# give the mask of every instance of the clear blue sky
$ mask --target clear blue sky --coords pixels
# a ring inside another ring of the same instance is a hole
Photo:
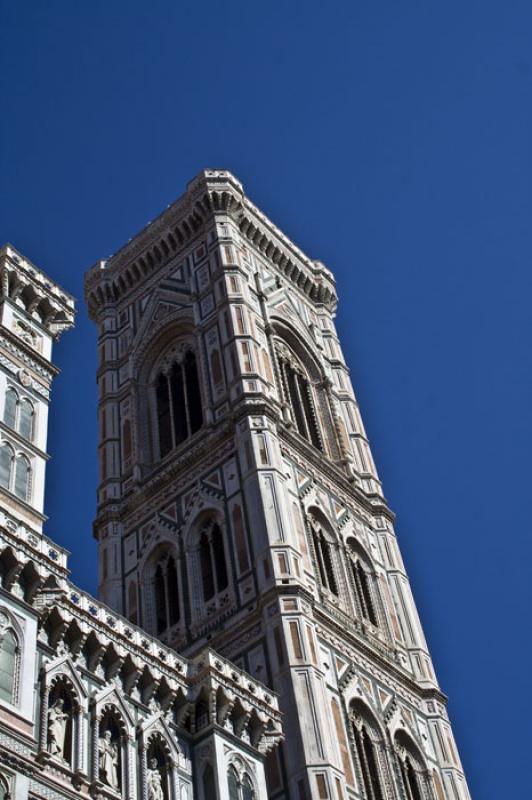
[[[187,181],[204,167],[228,167],[242,180],[250,197],[311,256],[323,260],[336,274],[341,299],[338,325],[388,500],[398,515],[398,534],[442,686],[450,696],[450,711],[474,799],[526,797],[532,740],[523,718],[530,709],[530,455],[532,451],[530,298],[531,292],[532,5],[528,2],[369,2],[134,2],[1,2],[0,239],[10,241],[80,299],[77,326],[56,348],[56,359],[63,371],[56,383],[52,408],[47,502],[49,535],[71,550],[73,578],[84,588],[95,590],[95,550],[90,530],[95,507],[95,335],[82,303],[82,272],[98,259],[107,256],[182,192]]]

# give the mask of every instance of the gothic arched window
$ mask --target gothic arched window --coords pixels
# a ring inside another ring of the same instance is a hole
[[[160,457],[164,456],[200,429],[203,424],[203,414],[196,355],[190,349],[180,361],[175,361],[167,371],[159,373],[155,382],[156,413]]]
[[[239,791],[239,785],[238,776],[235,769],[231,766],[228,771],[228,780],[229,800],[240,800]]]
[[[18,393],[12,388],[8,388],[5,395],[4,412],[4,423],[13,430],[17,430],[20,435],[26,439],[31,441],[33,437],[34,420],[35,412],[33,404],[29,399],[25,398],[20,399]]]
[[[5,396],[4,413],[4,422],[9,428],[15,429],[16,421],[16,416],[18,400],[18,396],[15,390],[10,387],[6,392]]]
[[[10,490],[12,469],[14,458],[14,454],[12,449],[7,443],[3,443],[0,446],[0,486]]]
[[[32,403],[27,399],[23,398],[19,404],[19,408],[18,431],[22,437],[31,441],[33,437],[34,408]]]
[[[424,796],[423,785],[423,774],[425,770],[422,759],[416,745],[404,731],[398,731],[394,740],[395,750],[406,800],[423,800]]]
[[[228,788],[229,800],[254,800],[255,796],[252,783],[249,776],[246,772],[240,777],[233,765],[228,768]]]
[[[316,520],[309,520],[309,524],[311,532],[318,572],[319,579],[321,586],[338,597],[338,586],[335,572],[332,548],[332,544],[321,526]]]
[[[380,736],[369,715],[362,712],[353,704],[350,710],[350,719],[352,727],[358,766],[364,789],[366,800],[384,800],[385,796],[382,786],[379,765],[379,756]]]
[[[15,466],[15,470],[14,493],[23,500],[28,500],[30,479],[30,467],[28,459],[23,455],[19,454],[16,459]]]
[[[199,556],[202,582],[203,596],[204,601],[208,602],[216,595],[224,591],[228,585],[228,577],[223,535],[219,525],[214,523],[202,531],[199,543]]]
[[[0,699],[9,703],[13,703],[15,699],[15,689],[18,670],[18,641],[14,631],[8,627],[0,632]]]
[[[175,557],[167,552],[158,562],[153,574],[153,589],[155,605],[155,626],[157,634],[161,634],[173,627],[179,622],[181,616],[180,605],[178,571]]]
[[[312,390],[307,374],[301,365],[284,345],[278,345],[277,350],[279,368],[284,396],[291,409],[293,419],[299,433],[317,448],[323,451],[323,446],[318,426]]]
[[[353,540],[349,540],[347,546],[348,558],[354,586],[357,605],[363,618],[376,627],[379,625],[375,599],[375,578],[368,558],[363,555],[358,546]]]

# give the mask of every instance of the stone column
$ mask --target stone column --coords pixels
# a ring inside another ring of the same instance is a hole
[[[92,747],[91,770],[91,777],[92,781],[97,781],[99,778],[99,755],[98,751],[99,739],[100,715],[95,713],[93,716],[92,727]]]
[[[41,689],[41,699],[40,720],[39,743],[39,749],[41,753],[47,750],[47,738],[48,720],[49,698],[48,688],[44,682],[43,683]]]
[[[142,743],[139,748],[140,772],[141,782],[140,792],[141,800],[147,800],[147,753],[146,746]]]

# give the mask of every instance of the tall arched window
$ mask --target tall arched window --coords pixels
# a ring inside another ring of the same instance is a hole
[[[18,396],[15,390],[10,387],[6,392],[5,396],[4,415],[4,422],[9,428],[15,429],[16,421],[16,416],[18,400]]]
[[[14,454],[12,448],[4,442],[0,446],[0,486],[10,490],[12,469],[14,458]]]
[[[155,604],[155,625],[157,634],[161,634],[173,627],[180,621],[181,614],[180,609],[179,584],[176,559],[172,554],[166,553],[158,562],[153,575],[153,588]]]
[[[15,688],[18,669],[18,643],[16,635],[12,629],[4,627],[0,632],[0,699],[9,703],[13,703],[15,699]]]
[[[239,785],[238,776],[235,769],[231,766],[228,771],[228,780],[229,800],[240,800],[239,791]]]
[[[380,735],[376,726],[371,719],[370,715],[364,712],[355,702],[350,709],[350,717],[355,745],[356,755],[359,771],[364,789],[366,800],[384,800],[385,796],[382,787],[379,764],[379,757]]]
[[[20,399],[17,392],[12,388],[8,388],[5,395],[4,414],[4,423],[11,428],[18,431],[18,433],[26,439],[31,441],[33,437],[34,419],[35,412],[33,404],[29,399],[25,398]]]
[[[203,594],[203,598],[206,603],[228,587],[228,573],[222,532],[218,524],[212,523],[202,531],[199,544],[199,554]]]
[[[18,432],[27,440],[31,441],[33,437],[34,409],[33,405],[29,400],[24,398],[20,401],[19,406]]]
[[[313,518],[309,518],[309,522],[317,565],[319,579],[321,586],[338,597],[338,586],[335,572],[332,549],[332,545],[321,525]]]
[[[200,429],[203,424],[203,413],[198,371],[195,354],[189,349],[182,359],[174,361],[170,368],[158,375],[155,382],[155,392],[157,412],[157,420],[160,457],[164,456]]]
[[[278,344],[277,349],[279,368],[284,396],[291,409],[294,422],[299,433],[317,448],[323,451],[323,446],[318,426],[312,390],[308,377],[302,366],[288,349],[284,345]]]
[[[404,731],[398,731],[394,740],[395,751],[397,759],[402,783],[406,800],[423,800],[424,796],[423,785],[423,773],[425,770],[421,756],[416,745]]]
[[[23,500],[28,500],[30,479],[30,467],[28,459],[23,455],[19,454],[16,459],[15,470],[14,493]]]
[[[379,623],[378,618],[375,601],[376,599],[375,594],[376,590],[375,579],[369,560],[361,550],[356,542],[352,539],[347,542],[347,548],[349,564],[352,576],[357,605],[362,617],[373,625],[377,627]]]

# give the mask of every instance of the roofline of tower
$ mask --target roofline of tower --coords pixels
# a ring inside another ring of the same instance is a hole
[[[30,296],[24,300],[24,309],[29,318],[32,318],[32,312],[37,311],[38,320],[33,316],[33,321],[41,326],[49,334],[56,340],[63,331],[73,326],[76,312],[75,305],[75,298],[65,290],[11,244],[6,242],[0,249],[0,297],[14,300],[28,291]]]
[[[99,261],[85,273],[85,295],[89,304],[105,305],[114,303],[133,289],[134,285],[169,261],[198,236],[208,215],[223,213],[233,216],[243,237],[260,250],[292,282],[315,301],[335,306],[337,301],[335,280],[330,270],[321,262],[310,259],[264,214],[245,196],[243,186],[232,173],[226,170],[208,170],[201,171],[188,185],[185,192],[108,259]]]
[[[32,261],[13,245],[9,242],[5,242],[0,248],[0,258],[5,255],[9,257],[11,255],[10,250],[20,259],[33,271],[43,277],[45,284],[49,284],[56,289],[66,298],[71,302],[71,309],[72,313],[76,313],[74,306],[75,302],[75,297],[64,289],[60,284],[53,280],[39,267],[35,265]],[[23,266],[18,263],[17,266]]]

